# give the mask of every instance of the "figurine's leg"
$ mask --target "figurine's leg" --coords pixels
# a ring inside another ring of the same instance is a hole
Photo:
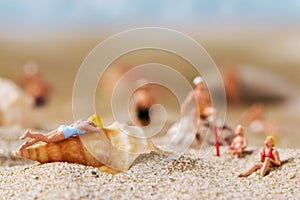
[[[56,130],[55,130],[53,131],[52,131],[46,134],[39,133],[31,134],[30,137],[34,139],[38,139],[40,141],[47,143],[53,142],[57,142],[63,140],[64,138],[64,133],[60,131]]]
[[[266,158],[262,168],[261,175],[261,176],[265,176],[266,173],[269,169],[272,163],[271,162],[269,158]]]
[[[48,136],[48,133],[47,135],[47,143],[54,142],[58,142],[64,140],[65,138],[64,132],[56,130],[56,131],[52,133],[51,131]]]
[[[47,143],[53,142],[57,142],[63,140],[64,138],[64,133],[60,131],[55,130],[46,134],[38,133],[29,133],[27,137],[33,138],[30,140],[25,142],[20,146],[18,150],[21,150],[26,148],[36,143],[41,141]]]
[[[36,133],[31,133],[30,131],[26,131],[19,139],[22,140],[26,138],[36,138]],[[54,130],[44,135],[51,135],[55,133],[56,132],[58,131],[56,130],[58,129]],[[39,133],[37,134],[41,134],[43,135],[45,134]]]
[[[242,149],[239,149],[236,153],[238,158],[242,158]]]
[[[234,149],[231,153],[231,155],[235,155],[236,153],[236,151]]]
[[[240,151],[237,152],[237,157],[240,158],[242,158],[242,152]]]
[[[20,151],[36,143],[40,141],[41,140],[36,139],[32,139],[32,140],[24,142],[18,149],[18,151]]]
[[[60,131],[59,132],[56,128],[56,130],[50,132],[46,134],[40,133],[35,133],[27,132],[26,134],[28,138],[37,139],[39,141],[46,142],[44,143],[56,142],[60,141],[64,139],[64,133]]]
[[[199,114],[198,113],[194,108],[191,112],[191,118],[193,126],[196,127],[198,133],[200,125],[198,122],[199,116]]]
[[[255,165],[251,168],[245,173],[239,174],[238,177],[246,177],[250,175],[255,171],[261,168],[262,168],[263,165],[261,164],[257,164]]]
[[[45,142],[48,142],[48,136],[52,135],[48,133],[47,134],[39,133],[32,133],[28,132],[27,134],[27,138],[37,139],[37,140]]]
[[[23,135],[18,138],[21,140],[22,140],[28,137],[30,133],[30,131],[26,131]]]

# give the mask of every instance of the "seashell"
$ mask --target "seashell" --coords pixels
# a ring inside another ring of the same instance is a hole
[[[12,126],[17,124],[23,127],[28,127],[34,125],[32,118],[33,109],[34,101],[32,97],[24,92],[17,84],[10,80],[0,77],[0,96],[4,98],[0,98],[0,126]]]
[[[103,163],[103,164],[115,169],[122,171],[128,170],[131,165],[134,161],[140,154],[147,153],[158,150],[152,143],[150,139],[146,138],[144,131],[140,127],[134,126],[129,126],[123,123],[114,122],[113,124],[107,127],[103,128],[103,132],[99,133],[85,134],[79,136],[82,142],[85,147],[95,158]]]
[[[136,158],[142,153],[149,153],[153,150],[157,150],[150,140],[145,137],[144,132],[141,128],[124,124],[120,124],[115,122],[111,125],[101,129],[102,131],[98,133],[89,133],[69,138],[58,142],[38,144],[19,151],[14,152],[15,156],[25,158],[42,163],[55,162],[65,162],[76,163],[90,166],[99,167],[101,171],[106,171],[112,173],[116,172],[116,170],[121,171],[128,170]]]
[[[103,165],[103,164],[93,157],[82,144],[78,136],[75,136],[62,141],[49,143],[38,144],[19,151],[14,151],[15,156],[20,157],[26,158],[34,161],[38,161],[39,163],[58,162],[62,162],[60,161],[66,162],[75,163],[92,166],[99,167]]]

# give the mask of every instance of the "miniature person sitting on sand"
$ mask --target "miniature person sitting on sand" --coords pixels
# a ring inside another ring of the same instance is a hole
[[[236,135],[231,144],[230,148],[232,151],[232,155],[237,155],[238,158],[241,158],[244,150],[247,146],[247,142],[245,137],[244,136],[244,128],[240,125],[239,124],[236,128],[235,133]]]
[[[246,177],[250,175],[255,171],[259,169],[263,169],[261,171],[261,176],[265,176],[265,175],[270,168],[271,166],[279,167],[281,164],[279,153],[278,151],[273,148],[275,146],[276,142],[276,138],[273,136],[268,136],[265,141],[265,143],[264,141],[265,147],[261,149],[260,154],[261,152],[261,162],[263,163],[257,164],[255,165],[251,168],[245,173],[239,174],[239,177]]]
[[[18,139],[23,140],[26,138],[31,138],[31,140],[25,142],[20,146],[18,150],[21,150],[26,148],[36,143],[41,141],[47,143],[53,142],[57,142],[71,137],[75,135],[83,134],[93,132],[100,132],[101,130],[102,124],[98,115],[94,113],[87,121],[79,120],[74,123],[70,125],[62,125],[60,126],[56,129],[52,131],[45,134],[41,133],[33,133],[29,131],[26,132]]]

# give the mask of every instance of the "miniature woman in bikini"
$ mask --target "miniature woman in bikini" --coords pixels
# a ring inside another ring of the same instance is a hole
[[[244,128],[240,125],[238,125],[235,131],[236,136],[233,140],[231,144],[230,148],[232,151],[232,155],[237,155],[238,158],[241,158],[244,150],[247,146],[247,142],[245,137],[244,136]]]
[[[281,164],[279,153],[278,151],[273,148],[275,146],[276,142],[276,138],[273,136],[268,136],[265,140],[264,145],[265,143],[265,147],[261,149],[261,162],[263,163],[257,164],[255,165],[246,172],[239,175],[239,177],[246,177],[250,175],[255,171],[259,169],[263,169],[261,171],[261,176],[265,176],[265,175],[270,168],[271,166],[279,167]]]
[[[36,143],[41,141],[47,143],[53,142],[57,142],[71,137],[75,135],[83,134],[88,133],[99,132],[102,130],[100,129],[102,125],[99,117],[97,114],[93,114],[87,121],[80,120],[70,125],[62,125],[60,126],[56,129],[52,131],[45,134],[41,133],[33,133],[29,131],[25,132],[20,138],[22,140],[26,138],[31,138],[31,140],[25,142],[20,146],[18,150],[21,150],[26,148]]]

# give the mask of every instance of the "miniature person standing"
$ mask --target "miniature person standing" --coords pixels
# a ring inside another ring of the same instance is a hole
[[[201,123],[201,121],[207,123],[210,117],[211,122],[212,120],[213,114],[215,114],[215,110],[212,106],[210,95],[205,84],[203,80],[200,76],[196,76],[198,77],[194,78],[193,83],[195,86],[194,90],[190,91],[189,93],[183,102],[181,106],[181,115],[184,115],[186,112],[188,107],[192,102],[196,103],[196,111],[194,108],[192,115],[192,122],[195,127],[197,127],[197,123],[199,119]],[[196,133],[196,138],[197,140],[201,140],[201,136],[199,132]],[[209,127],[209,122],[208,125]]]
[[[238,175],[240,176],[238,177],[246,177],[250,175],[255,171],[259,169],[261,169],[261,176],[265,176],[265,175],[270,168],[271,166],[279,167],[281,164],[279,153],[278,151],[273,148],[275,146],[276,142],[276,138],[273,136],[268,136],[265,140],[264,145],[265,143],[265,147],[261,149],[260,153],[261,155],[261,162],[263,163],[257,164],[256,164],[252,167],[246,172]]]
[[[214,113],[214,108],[212,107],[210,95],[205,84],[203,80],[200,76],[197,76],[193,81],[194,86],[195,84],[195,89],[189,93],[187,97],[185,99],[182,104],[182,113],[183,115],[186,111],[188,106],[192,101],[196,102],[199,116],[202,120],[205,120],[206,119]]]
[[[245,137],[244,136],[244,128],[240,125],[238,125],[235,131],[236,136],[233,140],[231,144],[230,148],[232,151],[232,155],[237,155],[238,158],[241,158],[244,150],[247,146],[247,142]]]
[[[219,126],[218,128],[223,130],[227,130],[230,131],[230,134],[222,137],[221,139],[226,141],[229,140],[229,145],[231,142],[233,137],[232,136],[232,130],[228,125],[223,122],[219,120],[217,120],[217,113],[216,109],[212,106],[211,97],[209,92],[203,80],[200,76],[196,76],[198,77],[194,78],[193,83],[195,86],[194,90],[190,91],[189,93],[183,102],[181,106],[181,115],[184,115],[186,112],[188,107],[192,102],[196,103],[196,108],[197,110],[194,109],[192,115],[192,122],[195,127],[197,127],[196,139],[200,141],[201,139],[201,135],[199,130],[199,126],[197,125],[198,119],[205,127],[209,128],[211,123],[215,123]]]

